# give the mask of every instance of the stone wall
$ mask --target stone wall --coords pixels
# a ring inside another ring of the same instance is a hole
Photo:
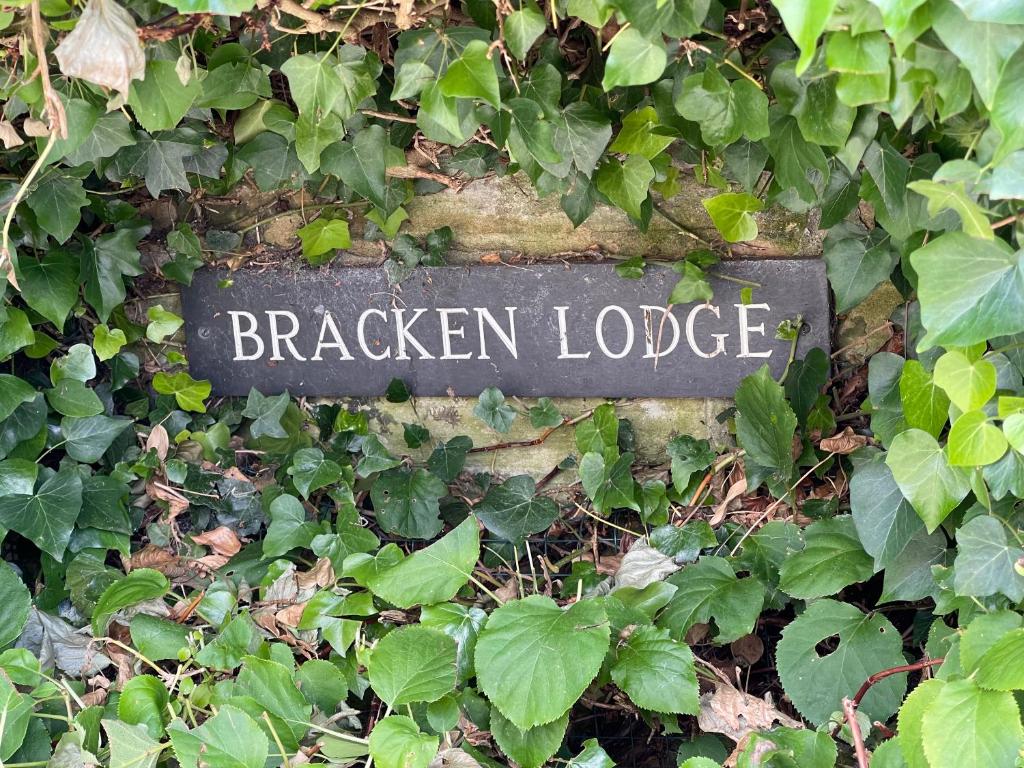
[[[559,207],[557,196],[539,200],[528,180],[512,177],[477,180],[462,189],[418,196],[406,206],[410,218],[401,231],[420,236],[447,224],[455,234],[449,261],[454,264],[501,261],[512,264],[525,261],[645,257],[662,260],[678,259],[698,245],[694,237],[721,242],[700,201],[719,191],[690,183],[675,197],[660,204],[673,222],[656,212],[647,233],[640,233],[620,210],[600,205],[583,225],[574,229]],[[348,409],[366,411],[373,428],[382,432],[395,451],[408,452],[403,439],[402,422],[422,421],[436,441],[467,433],[477,446],[537,438],[526,417],[517,419],[510,434],[498,435],[472,415],[474,398],[417,398],[414,403],[393,404],[382,399],[338,398]],[[250,191],[232,200],[201,200],[200,212],[209,228],[246,230],[247,248],[265,254],[259,260],[271,269],[276,261],[294,257],[297,231],[308,219],[307,201]],[[726,427],[715,418],[730,405],[727,400],[702,398],[670,399],[620,400],[620,414],[634,424],[639,459],[652,463],[663,461],[666,441],[675,434],[702,436],[722,445],[730,440]],[[721,248],[723,257],[790,258],[818,258],[822,249],[814,213],[799,216],[774,207],[756,214],[760,234],[755,241]],[[544,475],[574,451],[572,428],[559,429],[540,445],[473,454],[468,465],[477,470]],[[354,209],[350,215],[354,246],[338,259],[347,264],[378,264],[386,254],[381,244],[360,238],[365,223]],[[565,417],[575,417],[600,403],[582,398],[563,398],[555,401]],[[533,401],[522,399],[523,410]]]

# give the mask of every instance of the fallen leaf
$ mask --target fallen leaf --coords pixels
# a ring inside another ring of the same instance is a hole
[[[11,149],[24,144],[24,141],[18,134],[12,123],[4,120],[0,120],[0,140],[3,144],[5,149]]]
[[[146,441],[145,446],[145,451],[155,450],[161,462],[165,461],[169,450],[169,437],[165,428],[162,424],[158,424],[151,429]]]
[[[708,524],[714,527],[719,525],[724,521],[729,505],[744,494],[747,490],[747,482],[745,477],[741,477],[730,487],[725,497],[716,507],[713,515]]]
[[[681,567],[674,562],[673,558],[666,555],[650,545],[646,538],[641,538],[636,540],[630,549],[623,557],[620,565],[614,577],[615,588],[628,587],[634,587],[641,589],[652,583],[663,580]]]
[[[281,625],[293,628],[298,627],[302,617],[303,612],[307,603],[303,602],[292,605],[275,613],[275,620]]]
[[[752,634],[747,634],[730,643],[730,649],[737,660],[749,667],[761,659],[764,653],[764,643],[760,638]]]
[[[821,440],[819,444],[821,450],[836,454],[847,455],[868,444],[866,436],[856,434],[852,428],[847,426],[842,433]]]
[[[241,543],[235,532],[226,526],[221,526],[192,537],[193,541],[198,544],[211,547],[215,554],[231,557],[238,553],[241,548]]]
[[[333,584],[336,580],[335,574],[330,560],[325,557],[319,559],[313,569],[307,572],[296,573],[296,582],[300,590],[304,590],[316,587],[323,588]]]
[[[777,723],[792,728],[803,728],[802,723],[777,710],[768,698],[762,699],[743,692],[719,680],[714,691],[701,695],[698,722],[700,729],[705,732],[723,734],[734,741],[738,742],[751,732],[772,729]]]

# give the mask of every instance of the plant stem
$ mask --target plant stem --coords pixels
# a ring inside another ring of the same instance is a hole
[[[858,768],[869,768],[868,758],[861,729],[855,713],[856,705],[849,699],[844,697],[842,704],[845,717],[849,724],[852,738],[853,739]]]
[[[797,314],[795,324],[795,330],[785,367],[778,381],[780,385],[784,384],[787,378],[793,362],[794,362],[798,343],[801,330],[803,326],[803,318],[802,314]]]

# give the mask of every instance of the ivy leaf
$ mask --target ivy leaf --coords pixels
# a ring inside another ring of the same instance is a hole
[[[106,588],[97,602],[92,619],[91,626],[94,637],[101,637],[105,635],[109,624],[115,613],[123,609],[145,601],[162,597],[170,590],[170,583],[165,575],[155,570],[147,568],[136,568]]]
[[[866,678],[878,671],[904,664],[901,635],[882,614],[865,615],[852,605],[831,600],[820,600],[810,604],[805,611],[785,627],[777,647],[776,662],[780,679],[790,699],[803,716],[816,725],[823,723],[840,707],[842,698],[857,690]],[[891,676],[873,686],[863,698],[859,709],[872,720],[886,721],[899,707],[906,689],[906,675],[900,674]],[[818,651],[819,644],[836,635],[840,638],[835,650]]]
[[[249,429],[252,438],[259,438],[265,436],[275,438],[285,438],[289,436],[287,432],[280,422],[290,401],[289,393],[285,391],[279,395],[267,397],[254,388],[251,388],[241,415],[254,420]]]
[[[468,581],[480,555],[479,531],[476,519],[470,516],[452,531],[426,548],[417,551],[390,567],[378,571],[367,580],[367,587],[376,595],[399,608],[406,609],[419,605],[431,605],[451,600]]]
[[[305,448],[298,450],[294,455],[292,464],[286,472],[291,476],[296,488],[306,500],[315,491],[335,483],[343,477],[343,470],[341,466],[332,460],[326,458],[321,450],[317,448]]]
[[[983,241],[961,232],[949,232],[931,241],[911,254],[911,263],[918,277],[918,291],[921,308],[921,321],[928,333],[918,347],[921,352],[933,346],[967,346],[1001,335],[1011,335],[1024,329],[1024,274],[1019,257],[1001,240]]]
[[[655,132],[661,125],[656,109],[649,106],[635,110],[624,117],[619,132],[609,150],[614,153],[638,154],[651,161],[673,142],[673,136]]]
[[[391,147],[386,133],[381,126],[369,126],[357,132],[351,141],[339,142],[328,149],[322,160],[323,171],[337,176],[356,192],[371,202],[377,207],[390,213],[395,206],[388,203],[387,189],[386,168]]]
[[[518,413],[506,401],[504,396],[500,390],[494,387],[489,387],[481,392],[477,405],[473,408],[473,413],[491,428],[500,433],[507,433]]]
[[[634,457],[633,453],[624,453],[609,464],[603,454],[596,452],[587,452],[582,458],[579,469],[580,479],[586,494],[593,502],[595,511],[601,514],[607,514],[616,509],[630,509],[641,511],[635,493],[636,483],[631,472],[631,467]]]
[[[836,4],[836,0],[819,0],[810,5],[800,0],[778,0],[775,5],[781,16],[787,30],[800,50],[800,55],[796,67],[796,75],[802,74],[810,64],[816,49],[818,37],[824,32]]]
[[[515,11],[507,16],[504,23],[505,35],[505,42],[513,56],[520,61],[524,60],[526,55],[536,40],[546,29],[546,17],[533,5],[524,3],[520,10]]]
[[[945,391],[951,401],[962,411],[968,411],[980,408],[986,404],[995,393],[997,374],[995,366],[989,361],[985,359],[972,360],[960,351],[952,350],[942,355],[936,362],[933,373],[935,383]]]
[[[757,198],[745,193],[724,193],[701,201],[710,216],[716,228],[727,242],[740,242],[756,239],[758,232],[757,223],[750,214],[763,209],[763,203]]]
[[[699,711],[698,690],[693,655],[688,646],[672,639],[668,630],[648,626],[637,628],[622,647],[618,649],[610,674],[617,686],[625,692],[636,705],[644,709],[670,714],[694,714]]]
[[[56,387],[46,391],[46,397],[52,408],[62,415],[76,417],[85,417],[99,415],[105,410],[102,402],[93,390],[80,381],[68,378],[60,381]]]
[[[907,184],[908,188],[928,199],[928,212],[930,216],[936,217],[943,211],[949,209],[954,210],[960,217],[964,232],[973,237],[985,240],[992,240],[995,236],[990,226],[989,219],[979,205],[967,195],[962,181],[951,184],[945,184],[929,180],[919,180]]]
[[[563,156],[570,158],[579,173],[589,178],[596,167],[612,135],[612,128],[609,119],[595,108],[585,102],[573,102],[562,110],[560,120],[556,121],[553,136],[553,144]]]
[[[633,27],[622,29],[612,41],[609,55],[606,61],[602,86],[606,93],[619,86],[642,85],[653,82],[661,76],[667,63],[667,55],[664,43],[659,35],[653,38],[646,37]]]
[[[631,155],[622,163],[613,158],[608,158],[597,170],[594,180],[598,190],[614,205],[620,208],[634,219],[642,219],[641,206],[648,197],[650,184],[655,178],[654,168],[648,160],[638,155]]]
[[[439,91],[447,98],[479,98],[497,109],[501,104],[497,74],[495,66],[496,62],[488,58],[488,44],[480,40],[473,40],[466,45],[460,57],[449,65],[446,73],[438,82]]]
[[[26,203],[36,214],[37,221],[42,229],[52,235],[61,245],[68,240],[81,220],[80,209],[89,203],[81,180],[61,174],[51,174],[42,180],[33,192],[26,199]]]
[[[737,439],[751,461],[760,466],[776,469],[782,476],[787,476],[793,469],[792,446],[797,423],[796,417],[786,400],[783,389],[772,377],[766,364],[755,373],[744,378],[737,390],[735,397],[737,409],[736,424]]]
[[[444,482],[449,483],[457,479],[465,465],[466,458],[473,445],[471,438],[459,435],[452,438],[446,442],[439,444],[432,452],[427,461],[427,468]]]
[[[31,596],[20,576],[9,564],[5,563],[0,568],[0,625],[0,643],[6,645],[14,641],[22,632],[27,622],[31,605]]]
[[[532,595],[523,599],[509,602],[493,611],[480,635],[475,650],[475,664],[480,688],[505,717],[520,729],[526,730],[558,719],[577,701],[599,672],[608,647],[610,631],[605,610],[595,600],[584,600],[562,610],[550,597]]]
[[[400,458],[393,456],[376,435],[368,435],[363,442],[362,449],[363,456],[356,467],[356,473],[361,477],[366,477],[377,472],[382,472],[399,466],[403,463]]]
[[[525,730],[520,729],[504,717],[498,709],[494,708],[491,712],[490,727],[495,742],[502,752],[521,768],[540,768],[556,753],[564,740],[569,720],[568,712],[558,719],[546,724]]]
[[[1012,765],[1018,756],[1021,743],[1024,739],[1018,706],[1011,692],[982,690],[972,679],[946,681],[924,713],[921,730],[924,752],[930,765],[936,768]]]
[[[151,133],[176,127],[202,91],[202,87],[195,77],[190,78],[187,84],[183,85],[177,73],[174,61],[169,60],[154,59],[146,62],[146,71],[144,79],[132,81],[128,103],[139,122],[145,130]]]
[[[858,538],[852,517],[841,516],[834,518],[817,521],[805,529],[805,547],[787,557],[780,570],[780,589],[793,597],[800,599],[810,599],[834,594],[845,587],[869,579],[874,571],[872,559],[863,549]]]
[[[369,744],[370,755],[379,768],[428,768],[437,752],[439,744],[439,737],[422,733],[414,720],[404,716],[392,715],[377,722],[370,735]]]
[[[61,430],[64,436],[66,452],[71,458],[86,463],[93,463],[99,461],[118,435],[131,423],[129,419],[116,417],[109,417],[101,414],[87,417],[66,417],[61,420]]]
[[[739,579],[725,558],[705,556],[696,563],[688,565],[668,578],[667,582],[678,588],[656,622],[658,626],[667,628],[675,639],[683,640],[688,630],[697,623],[708,623],[713,619],[718,631],[715,641],[719,643],[731,642],[751,632],[763,605],[764,588],[758,579],[751,577]]]
[[[179,407],[185,410],[201,413],[205,413],[206,409],[204,401],[210,395],[212,387],[208,380],[195,380],[187,372],[180,372],[171,375],[161,370],[153,376],[152,385],[154,390],[161,394],[173,395]]]
[[[828,178],[829,170],[825,154],[819,145],[810,143],[804,139],[796,119],[775,109],[771,122],[770,134],[764,138],[764,143],[775,163],[774,168],[779,184],[784,188],[792,187],[803,201],[814,203],[819,195],[808,177],[808,171],[817,170],[822,178],[822,186]],[[832,0],[824,0],[824,4],[831,4]]]
[[[755,85],[744,78],[731,84],[721,73],[716,66],[709,66],[703,73],[690,75],[681,82],[674,104],[677,111],[685,118],[700,123],[702,140],[711,147],[728,146],[744,135],[751,141],[757,141],[769,135],[768,116],[768,97]]]
[[[106,322],[114,309],[124,301],[126,294],[123,276],[137,277],[143,273],[137,245],[145,231],[122,229],[112,233],[104,234],[93,240],[82,241],[80,281],[83,285],[85,299],[94,307],[101,322]]]
[[[857,467],[850,481],[850,504],[853,521],[863,549],[873,557],[875,570],[885,569],[895,563],[917,533],[924,530],[922,522],[902,493],[885,461],[884,455],[878,454]]]
[[[20,693],[15,687],[6,671],[0,670],[0,715],[5,725],[0,734],[0,760],[8,760],[18,751],[25,739],[29,724],[33,714],[34,701],[29,695]],[[50,760],[60,763],[60,742]]]
[[[297,498],[289,494],[283,493],[273,500],[269,507],[270,523],[262,543],[262,550],[264,557],[273,558],[279,557],[293,549],[309,547],[314,537],[323,531],[320,526],[307,520],[305,508]]]
[[[342,89],[342,81],[335,69],[335,63],[331,57],[309,53],[287,58],[281,66],[281,71],[287,78],[292,98],[301,113],[307,113],[313,115],[322,115],[332,110],[334,103]]]
[[[123,330],[117,328],[111,329],[103,323],[94,328],[93,348],[99,361],[105,361],[114,357],[127,342],[127,338]]]
[[[378,642],[368,663],[368,676],[374,692],[392,708],[410,703],[435,701],[454,689],[456,682],[456,644],[449,636],[435,629],[413,625],[393,630]]]
[[[371,498],[380,524],[387,531],[411,538],[430,539],[441,530],[439,499],[447,493],[447,487],[440,479],[423,469],[403,469],[390,470],[380,475],[371,490]]]
[[[986,597],[996,594],[1004,594],[1016,603],[1024,598],[1024,576],[1016,570],[1015,565],[1024,555],[1024,551],[1019,544],[1009,538],[1004,523],[992,516],[982,515],[970,520],[957,530],[957,555],[954,563],[953,584],[956,594],[978,597]]]
[[[147,309],[147,317],[149,321],[146,330],[146,338],[155,343],[160,343],[167,337],[172,335],[180,329],[184,322],[182,318],[175,314],[166,310],[160,305],[156,305]]]
[[[325,263],[333,258],[335,249],[345,249],[351,247],[351,240],[348,222],[340,219],[327,219],[322,217],[299,229],[296,233],[300,239],[302,244],[303,255],[310,264],[317,265]],[[329,253],[328,258],[320,258]]]
[[[974,410],[963,414],[954,422],[948,436],[947,451],[950,465],[956,467],[971,467],[992,464],[999,460],[1007,450],[1008,443],[1003,431],[990,422],[986,413],[981,410]]]
[[[937,439],[948,420],[950,400],[943,389],[937,385],[932,374],[928,373],[918,360],[907,360],[903,367],[899,383],[900,395],[907,426],[925,431]]]
[[[892,248],[887,238],[875,243],[871,237],[848,236],[848,231],[839,226],[830,231],[825,240],[823,251],[829,282],[836,296],[836,312],[841,314],[847,312],[865,300],[878,285],[889,277],[899,258],[899,254]]]
[[[930,434],[917,429],[909,429],[899,434],[892,440],[886,461],[902,493],[925,523],[928,533],[933,532],[945,518],[966,496],[971,488],[966,474],[960,469],[950,466],[944,451]]]
[[[10,374],[0,374],[0,421],[5,421],[23,404],[35,400],[37,393],[35,389],[22,379]]]
[[[503,540],[520,544],[527,536],[547,530],[559,516],[558,505],[550,498],[536,496],[536,484],[530,475],[516,475],[499,484],[492,484],[484,498],[474,510],[487,529]]]

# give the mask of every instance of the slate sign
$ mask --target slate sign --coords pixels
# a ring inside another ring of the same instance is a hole
[[[382,269],[342,267],[285,271],[197,271],[183,298],[188,357],[193,377],[210,380],[216,395],[246,395],[252,386],[266,394],[287,390],[293,395],[380,396],[394,377],[403,379],[413,394],[473,396],[492,385],[512,396],[731,396],[741,379],[767,363],[777,376],[785,366],[790,343],[774,338],[778,324],[801,313],[806,324],[799,345],[799,355],[816,346],[829,351],[829,306],[824,264],[816,260],[735,260],[714,267],[717,273],[760,284],[743,304],[740,283],[714,278],[712,302],[675,305],[662,324],[665,305],[679,275],[667,267],[648,267],[640,280],[619,278],[612,264],[444,267],[419,269],[398,287],[389,286]]]

